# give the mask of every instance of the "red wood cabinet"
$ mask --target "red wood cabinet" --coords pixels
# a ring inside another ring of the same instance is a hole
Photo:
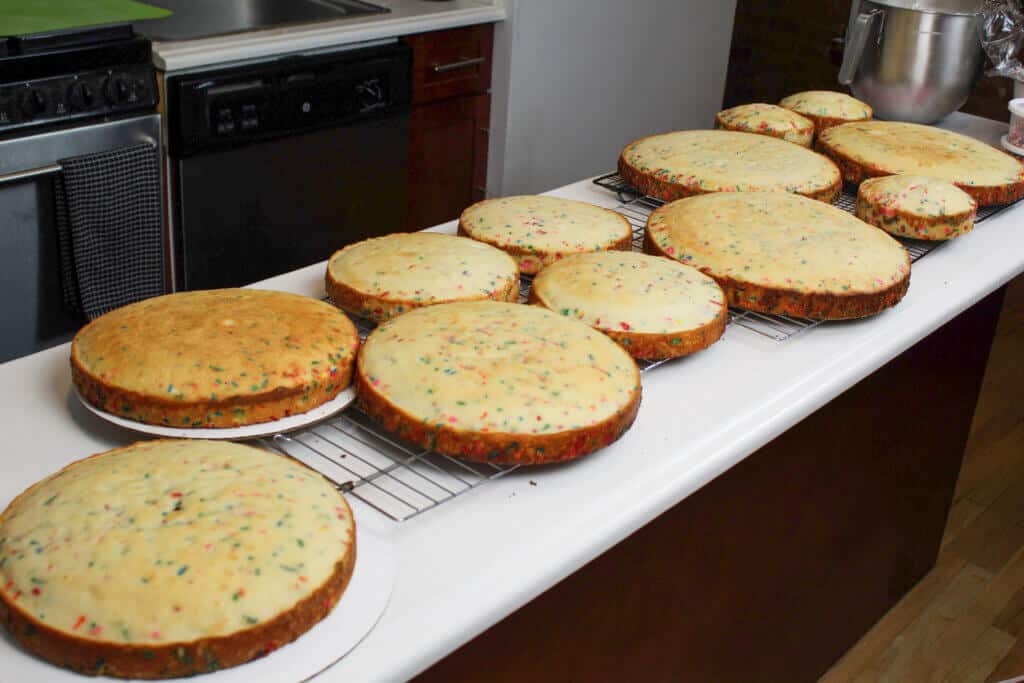
[[[406,230],[417,230],[456,218],[466,206],[484,197],[486,182],[493,26],[487,24],[409,36],[404,39],[413,49],[413,107],[410,121],[409,180]]]

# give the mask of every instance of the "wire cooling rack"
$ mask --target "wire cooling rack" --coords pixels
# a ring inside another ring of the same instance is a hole
[[[610,173],[592,180],[595,184],[616,194],[621,203],[613,209],[626,216],[633,227],[633,250],[642,251],[643,234],[650,213],[664,204],[662,200],[641,194],[633,188],[617,173]],[[731,307],[729,313],[729,321],[777,342],[782,342],[826,322],[775,314],[767,314]],[[910,255],[912,263],[945,244],[945,242],[918,240],[910,238],[896,237]],[[856,207],[856,193],[845,186],[834,206],[853,214]],[[990,206],[978,208],[975,224],[980,222],[1003,210],[1007,206]]]
[[[311,427],[261,440],[264,445],[300,460],[323,474],[339,488],[396,522],[406,521],[477,487],[515,471],[521,466],[470,462],[441,455],[403,441],[381,429],[355,405],[336,416]],[[627,218],[633,227],[633,249],[640,252],[647,218],[663,201],[637,194],[617,173],[596,178],[595,183],[618,194],[621,203],[615,209]],[[730,309],[730,321],[776,341],[784,341],[820,323],[816,321]],[[935,248],[937,244],[913,240],[901,240],[915,261]],[[372,321],[350,315],[363,339],[376,326]],[[844,191],[836,205],[850,212],[854,211],[855,195]],[[532,277],[521,278],[520,300],[526,302],[532,283]],[[990,207],[979,210],[976,221],[980,221],[1005,207]],[[667,361],[638,361],[642,373]]]

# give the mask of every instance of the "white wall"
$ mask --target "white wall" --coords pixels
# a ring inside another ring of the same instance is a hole
[[[541,192],[597,173],[614,170],[620,150],[633,138],[671,130],[710,127],[721,104],[736,0],[505,0],[509,18],[496,28],[488,187],[489,196]]]

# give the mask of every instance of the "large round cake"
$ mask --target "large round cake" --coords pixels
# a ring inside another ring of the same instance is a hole
[[[572,256],[548,267],[535,278],[530,295],[531,300],[561,315],[578,320],[602,331],[624,347],[634,357],[648,359],[684,356],[708,347],[722,336],[727,322],[727,307],[724,293],[714,280],[695,269],[672,260],[633,252],[603,252]]]
[[[532,275],[559,259],[572,254],[608,250],[630,250],[632,241],[632,228],[627,219],[614,211],[583,202],[548,196],[524,195],[485,200],[472,205],[462,212],[458,226],[459,233],[502,249],[514,257],[523,273]]]
[[[418,309],[388,321],[371,333],[360,352],[355,382],[363,410],[404,439],[443,454],[492,463],[547,463],[579,457],[615,441],[632,424],[639,406],[641,390],[638,368],[632,358],[617,344],[597,330],[538,307],[494,302],[451,303]]]
[[[325,302],[288,293],[246,289],[228,289],[178,293],[150,299],[113,310],[85,326],[72,341],[71,362],[74,383],[84,400],[107,412],[143,423],[181,427],[231,427],[269,421],[307,411],[330,400],[349,385],[359,339],[355,327],[343,312]]]
[[[973,229],[977,203],[965,192],[954,185],[945,181],[921,176],[892,175],[864,180],[858,189],[856,212],[858,218],[891,234],[925,240],[946,240],[962,235]]]
[[[519,294],[519,271],[515,260],[505,252],[475,240],[438,233],[421,232],[417,233],[399,233],[370,239],[348,246],[334,254],[327,263],[326,292],[336,304],[354,314],[380,322],[415,308],[446,302],[488,299],[517,302]]]
[[[654,210],[648,221],[645,245],[650,253],[666,256],[694,266],[716,279],[725,291],[731,305],[762,312],[818,319],[839,319],[865,317],[897,304],[909,287],[910,259],[905,249],[892,237],[839,209],[788,193],[734,194],[719,193],[681,200]]]
[[[838,169],[828,158],[800,146],[767,136],[726,130],[694,130],[677,132],[643,138],[627,145],[620,156],[618,170],[624,179],[643,194],[666,200],[714,192],[753,192],[776,191],[792,192],[827,202],[833,201],[841,191],[842,180]]]
[[[1024,196],[1024,165],[1013,157],[982,142],[957,133],[919,124],[883,121],[844,124],[828,130],[819,137],[818,144],[822,151],[838,163],[847,182],[858,183],[865,178],[897,174],[926,176],[948,181],[964,190],[982,206],[1012,202]]]
[[[191,440],[142,442],[80,460],[24,491],[0,516],[0,620],[26,649],[53,663],[84,674],[139,678],[168,678],[207,672],[244,663],[296,639],[326,616],[338,602],[352,574],[356,555],[355,524],[346,500],[322,476],[295,461],[257,448],[229,443]]]
[[[715,121],[715,128],[765,135],[778,138],[806,147],[811,147],[815,131],[814,122],[795,112],[776,105],[760,103],[752,103],[737,106],[718,112]]]
[[[869,120],[873,115],[873,110],[869,105],[847,94],[833,91],[805,91],[785,97],[780,102],[780,106],[813,120],[817,134],[831,127],[851,122]]]

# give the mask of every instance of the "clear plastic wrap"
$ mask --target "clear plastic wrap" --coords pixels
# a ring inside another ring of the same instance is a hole
[[[1024,81],[1024,65],[1021,60],[1024,56],[1024,5],[1021,0],[983,0],[981,4],[981,20],[979,24],[980,39],[983,47],[993,66],[989,74],[1009,77],[1019,81]]]

